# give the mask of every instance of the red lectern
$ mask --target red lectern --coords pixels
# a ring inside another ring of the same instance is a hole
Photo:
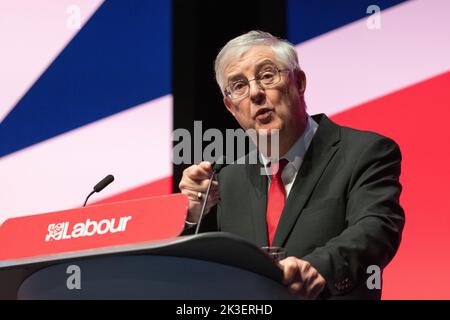
[[[264,252],[244,239],[230,234],[219,232],[177,237],[183,229],[188,199],[179,193],[172,195],[90,206],[82,208],[9,219],[0,226],[0,299],[292,299],[281,282],[282,272]],[[76,276],[76,285],[70,285]]]

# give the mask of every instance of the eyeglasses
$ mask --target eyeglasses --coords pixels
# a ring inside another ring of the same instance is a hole
[[[257,74],[255,78],[249,80],[247,79],[241,79],[231,82],[225,89],[223,93],[231,99],[235,99],[244,98],[248,96],[250,91],[250,81],[255,80],[258,85],[264,89],[272,87],[278,83],[281,79],[281,72],[291,71],[288,69],[269,68],[271,69],[265,69]]]

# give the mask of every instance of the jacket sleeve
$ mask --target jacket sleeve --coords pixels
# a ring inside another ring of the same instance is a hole
[[[330,295],[341,295],[350,292],[357,286],[364,285],[368,277],[367,268],[371,265],[376,265],[382,270],[394,256],[399,246],[405,219],[403,210],[399,203],[399,197],[402,189],[399,179],[401,168],[401,153],[397,144],[392,140],[382,137],[367,145],[354,164],[347,192],[346,221],[347,228],[339,235],[331,239],[323,246],[318,248],[301,258],[310,262],[327,281],[326,291]]]
[[[199,231],[200,233],[218,231],[217,222],[217,206],[215,206],[211,208],[210,212],[203,217]],[[195,229],[196,231],[197,224],[191,224],[185,223],[185,224],[184,228],[180,234],[180,236],[188,235],[192,235],[195,234]]]

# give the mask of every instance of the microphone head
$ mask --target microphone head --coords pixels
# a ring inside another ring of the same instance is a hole
[[[93,190],[96,192],[100,192],[102,190],[108,185],[112,182],[114,181],[114,176],[110,174],[110,175],[107,176],[98,183],[95,185]]]
[[[223,167],[227,166],[226,161],[224,160],[226,160],[225,156],[221,155],[212,165],[212,169],[215,173],[219,173],[219,172]]]
[[[228,164],[222,163],[214,163],[213,167],[213,171],[216,173],[219,173],[220,170]]]

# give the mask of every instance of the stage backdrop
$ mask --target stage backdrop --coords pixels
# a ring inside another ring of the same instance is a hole
[[[393,138],[400,145],[403,156],[402,176],[403,192],[400,200],[406,212],[406,223],[401,246],[397,255],[385,271],[383,299],[450,299],[450,234],[450,202],[448,182],[450,178],[449,120],[450,116],[450,18],[450,0],[382,1],[359,0],[355,1],[304,1],[288,0],[288,39],[297,45],[300,62],[308,77],[306,99],[309,113],[327,113],[338,123],[365,130],[375,131]],[[382,11],[379,15],[372,4],[376,4]]]
[[[114,174],[116,181],[99,195],[92,197],[92,201],[103,199],[114,200],[159,194],[170,193],[172,169],[171,158],[172,107],[171,84],[171,2],[164,0],[141,1],[103,0],[20,0],[1,2],[0,7],[0,190],[0,223],[9,217],[82,206],[85,197],[96,183],[108,174]]]
[[[171,2],[164,0],[139,1],[103,0],[18,0],[0,2],[0,223],[9,217],[80,206],[94,184],[111,172],[117,180],[92,201],[110,201],[171,192],[172,165],[171,160],[172,103],[171,88]],[[403,171],[401,179],[404,189],[401,200],[406,212],[404,239],[397,255],[385,271],[383,299],[450,299],[450,252],[450,199],[447,183],[450,179],[449,127],[447,122],[450,117],[450,18],[450,2],[446,0],[389,1],[385,0],[310,1],[286,0],[288,39],[297,45],[301,65],[308,77],[306,97],[309,114],[325,112],[341,124],[385,134],[399,142],[403,155]],[[229,14],[218,10],[215,14]]]

